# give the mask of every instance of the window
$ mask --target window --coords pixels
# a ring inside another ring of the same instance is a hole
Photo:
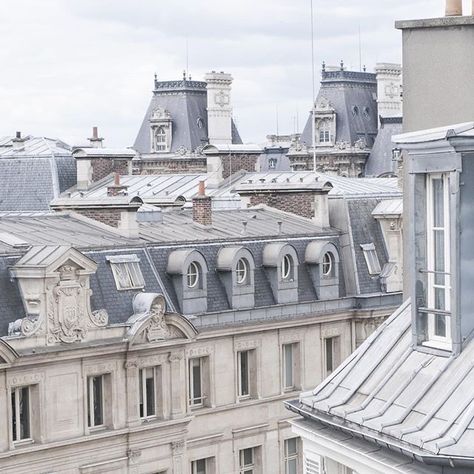
[[[447,174],[433,174],[427,176],[427,293],[428,315],[428,336],[430,341],[438,342],[442,345],[450,342],[450,313],[451,309],[450,292],[450,258],[449,217],[449,186]]]
[[[140,418],[147,418],[156,416],[156,397],[155,374],[155,368],[145,368],[139,370],[139,406]]]
[[[239,451],[239,465],[240,469],[239,474],[256,474],[258,471],[255,469],[257,468],[256,463],[255,448],[247,448]]]
[[[240,399],[244,399],[256,396],[257,392],[256,373],[256,349],[240,351],[237,354],[238,378],[238,396]]]
[[[94,376],[88,377],[87,382],[88,412],[88,426],[91,428],[103,427],[104,423],[104,380],[105,376],[101,375],[99,376]]]
[[[372,243],[367,244],[361,244],[361,246],[368,269],[369,275],[379,275],[381,272],[381,268],[379,260],[375,249],[375,245]]]
[[[293,261],[292,257],[288,254],[283,257],[282,261],[282,265],[281,272],[282,280],[288,281],[293,279]]]
[[[325,120],[320,123],[319,130],[319,142],[322,143],[329,143],[331,142],[330,135],[330,125],[328,121]]]
[[[297,474],[298,472],[299,455],[298,450],[298,438],[292,438],[284,441],[284,456],[285,470],[285,474]]]
[[[190,288],[199,288],[200,284],[201,267],[200,266],[197,262],[192,262],[189,266],[187,272],[187,286]]]
[[[167,135],[166,131],[164,127],[159,127],[156,132],[155,138],[156,140],[156,151],[166,151],[167,149]]]
[[[245,285],[249,283],[249,265],[248,261],[244,258],[242,258],[238,260],[236,268],[236,274],[237,284],[240,285]]]
[[[200,358],[194,358],[189,360],[189,403],[191,407],[198,407],[203,406],[206,398],[205,394],[204,385],[204,370],[206,365],[207,358],[202,357]]]
[[[334,262],[334,257],[332,253],[330,252],[326,252],[323,257],[322,266],[322,272],[323,276],[334,276],[335,271]]]
[[[30,417],[31,411],[31,406],[30,387],[28,386],[22,387],[12,388],[11,395],[11,410],[12,408],[11,416],[12,436],[13,442],[17,442],[31,439],[31,421]]]
[[[326,370],[326,376],[329,376],[337,367],[339,365],[340,339],[339,337],[332,337],[324,339],[324,343]]]
[[[296,388],[299,384],[298,370],[299,364],[299,343],[293,343],[291,344],[284,344],[282,347],[283,371],[283,390],[291,390]]]
[[[214,472],[214,458],[205,458],[207,459],[202,459],[196,460],[191,463],[191,474],[210,474]]]
[[[270,158],[268,162],[268,168],[271,169],[276,169],[277,165],[277,159],[275,158]]]
[[[137,255],[124,255],[120,256],[110,256],[106,258],[110,262],[117,289],[120,290],[139,289],[144,288],[144,280],[139,263],[140,261]]]

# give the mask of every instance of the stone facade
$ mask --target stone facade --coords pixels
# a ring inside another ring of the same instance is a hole
[[[197,157],[182,158],[174,157],[165,158],[167,157],[147,157],[133,162],[133,174],[138,175],[168,174],[179,173],[206,173],[206,157]]]

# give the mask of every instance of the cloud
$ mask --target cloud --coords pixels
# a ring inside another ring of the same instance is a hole
[[[235,114],[243,140],[262,142],[267,134],[275,131],[277,104],[281,132],[293,132],[297,113],[302,129],[311,103],[310,0],[172,0],[40,0],[2,0],[2,8],[6,12],[0,25],[0,60],[2,67],[0,78],[0,135],[11,134],[18,130],[28,133],[56,136],[72,143],[83,142],[93,125],[98,125],[110,146],[130,146],[133,142],[150,98],[154,71],[162,80],[180,77],[186,65],[186,42],[188,46],[190,69],[195,79],[200,79],[209,70],[226,70],[234,75],[233,97]],[[338,64],[342,58],[350,68],[359,68],[359,26],[361,33],[363,62],[371,69],[377,61],[400,61],[401,34],[393,28],[395,19],[438,16],[442,13],[442,0],[416,0],[409,2],[394,0],[314,0],[316,16],[316,63]]]

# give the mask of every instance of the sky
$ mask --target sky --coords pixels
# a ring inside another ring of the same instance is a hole
[[[93,126],[98,126],[107,147],[125,147],[133,145],[152,93],[154,72],[160,80],[180,79],[187,64],[193,79],[202,80],[206,72],[213,70],[230,72],[234,79],[232,95],[234,117],[244,142],[263,143],[267,134],[301,131],[309,113],[312,97],[310,0],[0,0],[0,136],[13,135],[17,132],[59,138],[72,145],[84,143]],[[362,61],[371,72],[377,62],[401,62],[401,33],[394,29],[394,20],[435,17],[443,15],[444,0],[313,0],[315,15],[315,53],[318,81],[322,60],[328,65],[338,65],[342,58],[349,69],[359,70],[359,29]]]

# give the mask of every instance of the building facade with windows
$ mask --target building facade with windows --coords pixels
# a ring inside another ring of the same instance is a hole
[[[107,224],[70,212],[6,215],[0,217],[0,386],[0,470],[6,473],[46,472],[69,473],[125,472],[171,474],[302,473],[302,445],[288,423],[294,416],[286,411],[282,402],[317,384],[360,344],[400,302],[400,291],[386,291],[380,276],[370,276],[360,245],[373,239],[382,269],[389,261],[379,223],[371,214],[372,208],[351,213],[367,224],[365,236],[351,231],[351,220],[341,227],[331,224],[332,204],[320,207],[330,211],[326,224],[262,205],[246,209],[215,211],[201,187],[191,209],[159,213],[158,219],[142,216],[136,223],[138,200]],[[330,188],[321,182],[315,193],[323,200]],[[333,219],[341,225],[346,214],[335,208]],[[112,193],[107,199],[114,203],[118,197]],[[346,254],[356,247],[358,254]]]

